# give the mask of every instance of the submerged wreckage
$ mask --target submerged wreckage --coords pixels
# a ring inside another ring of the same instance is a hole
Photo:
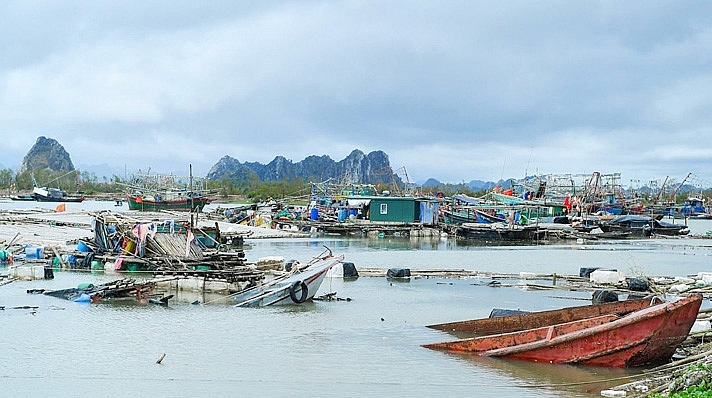
[[[227,298],[237,302],[237,306],[259,306],[290,303],[301,303],[314,297],[328,271],[343,260],[343,256],[335,256],[328,250],[305,265],[295,262],[288,267],[280,261],[248,263],[241,245],[243,238],[248,234],[223,233],[217,223],[210,227],[194,225],[190,220],[161,220],[153,215],[140,217],[101,211],[92,219],[93,239],[81,239],[77,241],[77,250],[70,255],[62,256],[61,265],[70,269],[96,269],[148,275],[146,282],[138,282],[132,279],[124,279],[98,286],[85,286],[49,292],[28,291],[28,293],[41,293],[76,301],[104,301],[108,299],[127,298],[141,301],[149,299],[154,289],[168,292],[182,290],[228,294]],[[167,297],[157,298],[159,304],[167,302]]]
[[[93,220],[94,240],[80,240],[77,244],[77,252],[67,262],[69,267],[83,269],[104,269],[145,273],[154,277],[159,287],[233,293],[258,284],[264,280],[265,273],[253,266],[248,265],[243,251],[240,247],[242,236],[226,236],[216,227],[191,227],[190,221],[180,220],[169,220],[159,221],[156,217],[139,219],[109,212],[101,212]]]
[[[676,348],[687,336],[696,319],[702,300],[702,295],[692,295],[675,301],[665,301],[653,296],[643,299],[567,308],[541,312],[519,314],[434,325],[428,327],[452,333],[470,333],[476,336],[460,340],[423,345],[427,348],[445,351],[548,363],[563,363],[615,367],[632,367],[658,364],[669,360]]]
[[[138,282],[133,279],[122,279],[98,285],[86,283],[75,288],[71,288],[56,290],[30,289],[26,292],[29,294],[42,294],[77,302],[89,302],[96,303],[102,301],[150,300],[158,304],[166,304],[172,296],[164,296],[158,299],[151,297],[152,292],[155,287],[155,283],[150,281],[142,282]]]

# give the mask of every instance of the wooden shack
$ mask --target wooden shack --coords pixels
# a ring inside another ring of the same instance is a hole
[[[421,223],[425,225],[436,225],[438,220],[438,209],[439,203],[434,200],[426,198],[379,196],[353,196],[345,199],[345,203],[348,203],[350,208],[358,207],[359,213],[364,218],[372,222],[394,223],[398,223],[406,225],[414,223]]]

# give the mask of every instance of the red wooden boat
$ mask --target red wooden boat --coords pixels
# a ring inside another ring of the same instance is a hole
[[[556,310],[435,325],[429,327],[456,333],[474,333],[480,336],[456,341],[423,345],[427,348],[453,352],[552,363],[571,363],[595,366],[622,367],[632,367],[658,364],[669,360],[677,347],[687,336],[697,316],[702,299],[701,295],[695,295],[671,302],[655,298],[567,308]]]

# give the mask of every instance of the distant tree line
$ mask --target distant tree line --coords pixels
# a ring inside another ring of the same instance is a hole
[[[265,200],[269,198],[278,199],[308,197],[310,193],[310,184],[305,182],[300,178],[289,181],[285,179],[278,181],[260,181],[258,177],[253,174],[248,181],[236,181],[226,178],[219,181],[211,180],[207,181],[206,187],[209,191],[214,192],[224,198],[239,196],[255,201]]]
[[[0,190],[7,191],[8,196],[14,192],[31,191],[35,183],[41,187],[47,187],[58,188],[70,193],[80,192],[86,195],[103,194],[122,194],[130,189],[125,180],[118,176],[98,178],[95,173],[86,171],[58,172],[45,169],[39,169],[15,173],[11,168],[0,169]],[[270,198],[277,200],[308,200],[311,193],[311,183],[299,178],[291,180],[269,181],[261,181],[257,175],[253,173],[245,180],[237,180],[226,178],[219,180],[205,180],[205,187],[211,194],[226,198],[240,197],[256,202],[266,200]],[[439,193],[446,197],[462,194],[474,197],[481,197],[487,194],[486,190],[474,190],[463,184],[442,184],[437,186],[419,187],[415,189],[414,195],[435,196]],[[650,203],[656,199],[656,195],[650,192],[643,191],[636,195],[646,203]],[[690,191],[682,190],[675,197],[675,203],[681,203],[690,195]],[[708,198],[712,196],[712,188],[699,191],[700,196]],[[393,187],[387,184],[379,184],[379,191],[392,191]],[[668,201],[670,197],[660,197],[659,201]],[[403,191],[405,187],[398,187],[398,191]]]
[[[7,168],[0,170],[0,190],[7,190],[8,194],[14,192],[31,191],[35,185],[42,187],[58,188],[70,193],[79,192],[86,194],[109,193],[119,193],[125,190],[122,179],[118,176],[114,176],[110,179],[104,177],[100,180],[93,172],[75,170],[71,172],[61,171],[52,171],[48,169],[38,169],[15,173],[12,169]]]
[[[442,193],[443,196],[448,197],[459,194],[466,195],[472,197],[480,197],[484,196],[488,192],[485,190],[474,190],[465,184],[463,183],[461,184],[442,184],[437,186],[433,186],[423,187],[419,190],[421,194],[431,196],[435,196],[439,194],[437,193]]]

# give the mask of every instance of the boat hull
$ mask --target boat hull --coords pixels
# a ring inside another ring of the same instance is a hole
[[[533,241],[544,237],[543,231],[534,226],[505,225],[500,223],[487,224],[471,223],[465,223],[458,227],[456,231],[457,236],[459,236],[470,239],[498,241]]]
[[[35,201],[42,202],[61,202],[78,203],[84,201],[85,197],[83,196],[68,196],[65,192],[60,189],[54,188],[42,188],[35,186],[31,195],[30,195]]]
[[[45,197],[38,195],[33,195],[33,200],[40,202],[75,203],[79,203],[84,201],[86,199],[83,197],[67,197],[57,198],[49,197]],[[24,200],[26,199],[21,199]]]
[[[658,364],[669,360],[676,348],[687,336],[695,320],[703,297],[695,295],[672,302],[664,302],[631,312],[623,316],[613,313],[557,324],[506,333],[442,343],[424,345],[428,348],[447,351],[538,362],[557,363],[571,363],[595,366],[620,367],[634,367]]]
[[[17,196],[10,196],[10,199],[14,201],[35,201],[35,199],[33,196],[29,195],[21,195]]]
[[[599,226],[603,232],[628,232],[633,236],[639,236],[648,237],[652,235],[669,235],[674,236],[681,235],[685,235],[689,233],[689,229],[686,225],[674,224],[663,222],[651,217],[634,215],[626,215],[614,219],[610,221],[601,223]]]
[[[481,210],[477,209],[467,209],[460,211],[443,211],[443,216],[447,223],[454,224],[473,223],[490,224],[504,221],[504,219],[488,214]]]
[[[338,264],[343,260],[343,255],[340,256],[327,258],[315,263],[298,273],[296,273],[272,285],[267,284],[265,287],[257,287],[251,290],[239,294],[233,297],[234,300],[239,302],[234,306],[239,307],[260,307],[276,305],[299,304],[312,299],[319,289],[329,270]]]
[[[189,211],[193,210],[202,211],[205,205],[209,204],[212,201],[208,198],[204,197],[189,199],[184,199],[165,201],[158,201],[133,195],[128,195],[127,198],[129,206],[129,210],[150,211],[170,210],[175,211]]]

